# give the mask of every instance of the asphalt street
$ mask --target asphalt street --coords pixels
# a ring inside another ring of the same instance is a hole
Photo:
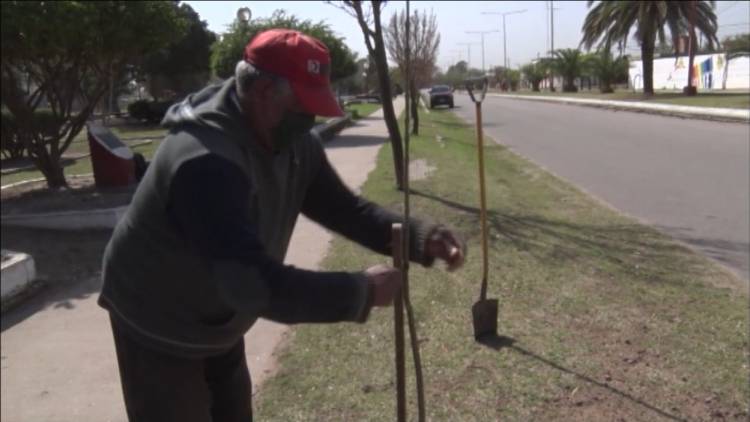
[[[750,149],[750,124],[724,123],[601,109],[488,96],[483,104],[484,132],[495,140],[626,214],[661,230],[729,268],[747,283],[750,269]],[[454,111],[469,122],[474,123],[474,107],[468,96],[456,93]]]

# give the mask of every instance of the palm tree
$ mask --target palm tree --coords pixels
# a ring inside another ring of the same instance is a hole
[[[575,79],[584,74],[588,66],[586,57],[579,49],[561,49],[555,51],[553,65],[555,72],[560,74],[563,78],[563,92],[577,92],[578,90],[575,84]]]
[[[540,83],[546,78],[547,74],[547,68],[546,64],[542,61],[538,61],[535,63],[530,63],[523,66],[521,70],[527,80],[531,83],[532,87],[532,91],[539,92],[540,90]]]
[[[615,91],[612,87],[612,83],[618,80],[624,76],[627,77],[629,65],[626,57],[613,58],[613,56],[609,51],[603,50],[601,52],[592,55],[589,61],[591,73],[599,80],[599,88],[601,93],[611,93]]]
[[[615,43],[626,42],[632,28],[635,27],[635,38],[640,43],[643,67],[644,95],[653,95],[653,61],[656,39],[663,43],[666,41],[665,25],[669,30],[675,46],[678,36],[690,32],[695,46],[695,31],[688,31],[690,21],[706,38],[710,48],[719,41],[716,36],[717,28],[717,19],[713,10],[715,1],[640,1],[636,2],[616,1],[601,1],[592,7],[593,1],[589,1],[587,5],[591,8],[582,27],[583,37],[581,44],[588,49],[597,44],[607,50]]]

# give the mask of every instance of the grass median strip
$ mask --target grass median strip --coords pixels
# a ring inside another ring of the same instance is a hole
[[[511,340],[492,348],[476,344],[472,338],[471,305],[478,297],[481,272],[475,139],[472,129],[446,110],[422,115],[421,136],[412,138],[412,156],[436,168],[427,179],[413,182],[412,213],[453,225],[466,235],[470,252],[466,268],[455,273],[413,267],[411,274],[412,297],[419,326],[429,419],[437,421],[544,420],[700,420],[720,417],[742,420],[747,417],[747,376],[748,320],[747,297],[734,276],[659,233],[613,211],[504,148],[489,142],[486,152],[490,237],[490,297],[500,297],[499,332]],[[260,420],[280,421],[315,420],[393,421],[395,412],[392,310],[375,310],[367,324],[303,325],[296,329],[290,346],[282,352],[280,373],[265,384],[256,399],[256,414]],[[365,196],[395,209],[401,209],[402,194],[395,190],[391,154],[387,146],[380,150],[377,166],[362,189]],[[389,261],[337,236],[323,265],[327,269],[354,270]],[[407,380],[412,417],[415,413],[414,379]],[[438,134],[445,147],[438,146]]]
[[[368,116],[378,110],[382,109],[382,104],[376,103],[359,103],[355,104],[350,104],[345,107],[345,111],[353,113],[353,119],[357,120]]]

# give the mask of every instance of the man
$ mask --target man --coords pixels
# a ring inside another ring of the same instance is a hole
[[[315,39],[291,30],[270,30],[257,35],[246,48],[244,59],[237,65],[235,78],[192,95],[170,109],[163,123],[171,128],[140,183],[127,214],[117,226],[104,254],[103,286],[99,302],[110,314],[126,407],[131,421],[251,421],[251,382],[245,359],[243,336],[260,316],[283,323],[365,321],[372,307],[389,305],[401,283],[398,270],[380,265],[359,273],[306,271],[282,264],[297,216],[301,212],[322,225],[382,254],[390,254],[390,227],[400,217],[349,192],[332,169],[321,146],[309,133],[316,115],[333,116],[342,114],[329,86],[330,58],[326,47]],[[437,257],[446,261],[450,270],[463,265],[465,247],[445,228],[427,225],[411,220],[410,255],[414,261],[430,266]]]

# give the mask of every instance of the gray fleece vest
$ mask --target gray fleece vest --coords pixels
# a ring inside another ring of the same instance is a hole
[[[271,257],[283,261],[308,184],[321,162],[323,151],[319,141],[308,139],[294,143],[290,149],[275,155],[264,150],[252,140],[239,115],[222,116],[216,119],[227,128],[215,124],[211,112],[201,114],[201,109],[193,110],[185,103],[178,112],[186,116],[186,120],[168,135],[160,146],[137,190],[127,213],[117,226],[106,249],[104,257],[103,282],[100,304],[109,310],[117,323],[133,335],[168,352],[191,357],[209,356],[224,351],[236,343],[255,322],[257,315],[234,312],[220,297],[210,262],[203,258],[183,239],[167,216],[167,204],[171,180],[184,162],[208,154],[215,154],[228,160],[244,171],[252,187],[249,219],[257,225],[259,238]],[[233,84],[231,79],[215,92],[216,101],[226,101]]]

